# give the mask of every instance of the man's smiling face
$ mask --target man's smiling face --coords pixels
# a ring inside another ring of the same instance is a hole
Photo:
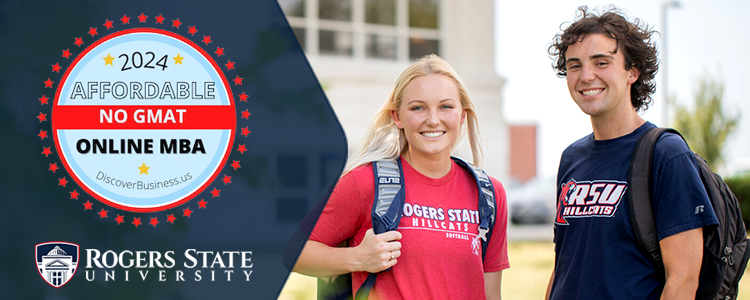
[[[639,73],[636,68],[625,69],[625,59],[622,51],[617,51],[617,45],[616,40],[601,34],[589,34],[574,44],[570,45],[565,53],[567,73],[566,78],[570,94],[573,99],[583,112],[594,118],[602,117],[606,118],[617,117],[621,111],[633,110],[630,94],[631,85],[638,79]]]

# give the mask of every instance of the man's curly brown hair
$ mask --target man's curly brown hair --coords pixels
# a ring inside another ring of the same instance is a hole
[[[567,77],[566,60],[565,54],[569,46],[574,44],[591,34],[602,34],[616,40],[617,47],[614,51],[622,50],[625,61],[625,70],[636,68],[640,73],[639,79],[631,85],[631,101],[634,108],[638,111],[645,111],[652,101],[651,94],[655,93],[655,86],[654,77],[658,70],[657,48],[651,38],[655,31],[637,18],[632,22],[628,21],[616,7],[611,6],[603,13],[590,12],[586,6],[580,6],[578,10],[575,21],[563,30],[564,23],[560,26],[563,32],[556,35],[548,49],[549,56],[554,60],[553,65],[558,77]]]

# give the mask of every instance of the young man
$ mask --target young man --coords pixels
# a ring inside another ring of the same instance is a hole
[[[557,217],[555,223],[555,266],[547,291],[547,299],[694,299],[701,266],[703,246],[702,228],[718,223],[700,179],[693,156],[680,137],[672,134],[662,136],[656,144],[653,173],[653,203],[656,226],[665,272],[658,271],[639,248],[632,225],[627,201],[628,185],[627,178],[630,159],[637,139],[647,130],[656,126],[640,118],[638,111],[646,110],[655,89],[654,76],[658,69],[657,52],[651,38],[653,31],[639,20],[630,22],[614,9],[598,15],[581,6],[577,20],[555,37],[548,51],[553,58],[558,76],[566,78],[571,97],[583,112],[590,116],[593,133],[571,144],[562,154],[557,180],[558,190]]]

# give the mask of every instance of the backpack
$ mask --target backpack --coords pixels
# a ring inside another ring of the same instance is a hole
[[[405,198],[404,179],[400,159],[385,161],[373,161],[373,168],[375,183],[375,190],[373,206],[371,214],[374,233],[378,234],[398,229]],[[458,165],[470,171],[478,187],[478,208],[480,219],[478,238],[481,238],[482,252],[482,261],[486,260],[485,255],[495,221],[496,211],[495,192],[491,180],[481,168],[476,167],[457,157],[451,157]],[[337,277],[318,279],[318,299],[335,300],[352,300],[352,283],[350,274],[344,274]],[[377,274],[371,272],[357,292],[354,299],[366,299],[375,283]]]
[[[706,190],[719,222],[718,226],[704,227],[703,232],[704,243],[703,258],[696,299],[735,299],[738,293],[738,284],[746,268],[749,254],[747,234],[737,199],[718,174],[712,172],[703,158],[693,152],[702,182]],[[672,128],[653,128],[642,135],[637,142],[629,165],[628,181],[630,188],[628,199],[632,224],[640,247],[647,254],[647,258],[663,273],[663,267],[656,230],[652,204],[652,190],[651,183],[654,147],[657,140],[663,133],[668,132],[683,136]]]

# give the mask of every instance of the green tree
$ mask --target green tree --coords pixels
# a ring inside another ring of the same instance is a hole
[[[698,90],[695,96],[692,110],[685,106],[677,105],[674,122],[674,126],[686,139],[691,149],[707,160],[710,167],[715,170],[722,162],[722,151],[727,137],[734,132],[740,119],[739,115],[728,115],[723,108],[723,102],[724,86],[722,82],[709,77],[706,77],[700,80]]]

